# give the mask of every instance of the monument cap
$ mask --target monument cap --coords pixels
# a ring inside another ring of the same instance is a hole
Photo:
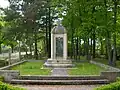
[[[61,20],[59,18],[57,21],[57,25],[61,25]]]
[[[65,27],[62,26],[61,21],[62,20],[58,20],[57,22],[57,26],[56,26],[52,29],[52,33],[57,34],[65,34],[66,32],[66,31]]]

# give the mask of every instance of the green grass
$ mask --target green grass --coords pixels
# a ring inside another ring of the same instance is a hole
[[[77,69],[72,69],[68,70],[69,75],[100,75],[101,70],[102,71],[105,71],[105,69],[93,64],[87,63],[89,62],[84,63],[80,62],[82,63],[75,63],[76,66],[74,67]]]
[[[102,63],[108,65],[108,60],[104,58],[95,58],[94,61]]]
[[[20,65],[16,66],[10,69],[15,70],[19,70],[21,75],[49,75],[51,71],[50,69],[41,69],[43,66],[43,62],[28,62],[24,63]]]

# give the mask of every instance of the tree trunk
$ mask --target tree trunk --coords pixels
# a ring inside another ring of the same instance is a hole
[[[113,0],[114,2],[114,29],[113,42],[113,48],[114,46],[113,53],[113,66],[116,66],[116,26],[117,14],[117,0]]]
[[[49,49],[48,40],[48,27],[47,18],[47,14],[46,15],[46,53],[48,57],[48,47]],[[46,8],[46,14],[47,12],[47,10]]]
[[[75,37],[74,42],[75,42],[74,47],[74,53],[75,59],[77,62],[77,49],[76,44],[77,42]]]
[[[88,52],[89,54],[88,45],[88,38],[86,41],[86,60],[88,60]]]
[[[26,51],[26,55],[28,55],[27,50]]]
[[[12,43],[10,46],[11,46],[12,52],[13,53],[14,52],[14,48]]]
[[[86,54],[86,41],[84,37],[84,41],[83,39],[84,43],[84,45],[83,56],[87,55]]]
[[[105,58],[108,59],[108,53],[107,53],[107,44],[105,45],[105,53],[106,53],[106,57]],[[107,43],[107,42],[106,42]]]
[[[0,55],[2,53],[2,49],[1,44],[0,42]]]
[[[95,36],[95,31],[94,29],[93,38],[93,60],[95,57],[95,49],[96,45]]]
[[[25,47],[26,57],[28,54],[28,50],[26,45]]]
[[[79,57],[78,57],[80,61],[81,51],[81,39],[79,37]]]
[[[71,34],[71,59],[72,59],[74,55],[73,56],[74,48],[74,42],[73,37],[74,39],[73,35],[74,35],[73,22],[73,14],[71,20],[72,20],[71,23],[71,31],[72,29]]]
[[[74,46],[73,35],[73,30],[72,28],[72,32],[71,43],[71,60],[73,57]]]
[[[78,60],[79,51],[79,47],[78,36],[76,39],[76,60]]]
[[[108,1],[104,0],[105,12],[106,10],[105,15],[105,20],[106,34],[106,46],[108,59],[108,64],[111,65],[112,65],[112,58],[111,55],[112,57],[111,53],[112,55],[111,50],[111,34],[109,30],[108,32],[107,26],[108,28],[107,22],[108,24],[107,15],[108,13],[107,2]]]
[[[90,57],[92,60],[92,45],[93,47],[92,43],[92,39],[91,37],[91,41],[90,52]]]
[[[87,60],[91,60],[90,49],[90,43],[89,45],[90,39],[88,37],[87,44],[87,50],[88,48],[87,53],[88,51],[87,56]]]
[[[104,51],[103,47],[103,43],[102,39],[100,40],[101,44],[101,49],[100,53],[102,56]]]
[[[112,57],[111,53],[112,55],[111,50],[111,42],[109,33],[108,33],[106,38],[107,50],[108,57],[109,65],[112,65],[112,58],[111,55]]]
[[[88,42],[86,41],[88,41],[85,37],[84,39],[84,55],[88,61],[87,57],[88,55]]]
[[[73,53],[75,61],[76,59],[76,49],[75,44],[75,42],[76,44],[75,39],[73,39]]]
[[[20,41],[19,42],[19,62],[21,59],[21,52]]]
[[[49,44],[48,53],[48,57],[51,58],[51,16],[50,13],[51,15],[51,10],[49,6]]]
[[[113,48],[114,46],[113,52],[112,65],[115,66],[116,66],[116,55],[117,57],[116,48],[116,35],[114,35],[113,38]]]
[[[86,59],[89,60],[90,60],[90,48],[89,41],[89,37],[86,41]]]
[[[93,60],[95,57],[95,53],[96,41],[96,35],[95,31],[96,27],[94,26],[92,26],[93,32],[93,58],[92,56]],[[95,5],[93,5],[92,14],[96,13],[95,12]],[[95,20],[94,15],[92,15],[93,23],[94,24],[95,24]]]
[[[75,40],[75,58],[77,62],[78,59],[78,37],[76,37]]]
[[[34,36],[36,37],[34,37],[35,41],[35,59],[38,60],[38,54],[37,50],[38,52],[37,47],[37,38],[36,31]]]
[[[30,53],[31,56],[32,54],[32,45],[29,45]]]

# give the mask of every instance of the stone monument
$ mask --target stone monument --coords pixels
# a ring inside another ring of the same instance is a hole
[[[44,65],[48,67],[72,67],[73,65],[72,66],[72,61],[67,58],[67,34],[66,30],[62,25],[60,22],[61,21],[58,21],[57,26],[54,27],[51,32],[51,58],[46,61]]]

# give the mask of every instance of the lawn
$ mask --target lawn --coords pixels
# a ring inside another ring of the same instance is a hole
[[[51,71],[51,69],[42,69],[43,65],[43,62],[28,62],[24,63],[20,65],[16,66],[10,69],[15,70],[20,70],[20,74],[23,75],[49,75]]]
[[[69,69],[68,71],[69,75],[100,75],[101,70],[102,71],[105,71],[105,69],[96,65],[86,62],[84,63],[80,62],[82,63],[75,63],[75,68],[77,69]]]
[[[108,60],[104,58],[95,58],[94,61],[102,63],[108,65]]]

